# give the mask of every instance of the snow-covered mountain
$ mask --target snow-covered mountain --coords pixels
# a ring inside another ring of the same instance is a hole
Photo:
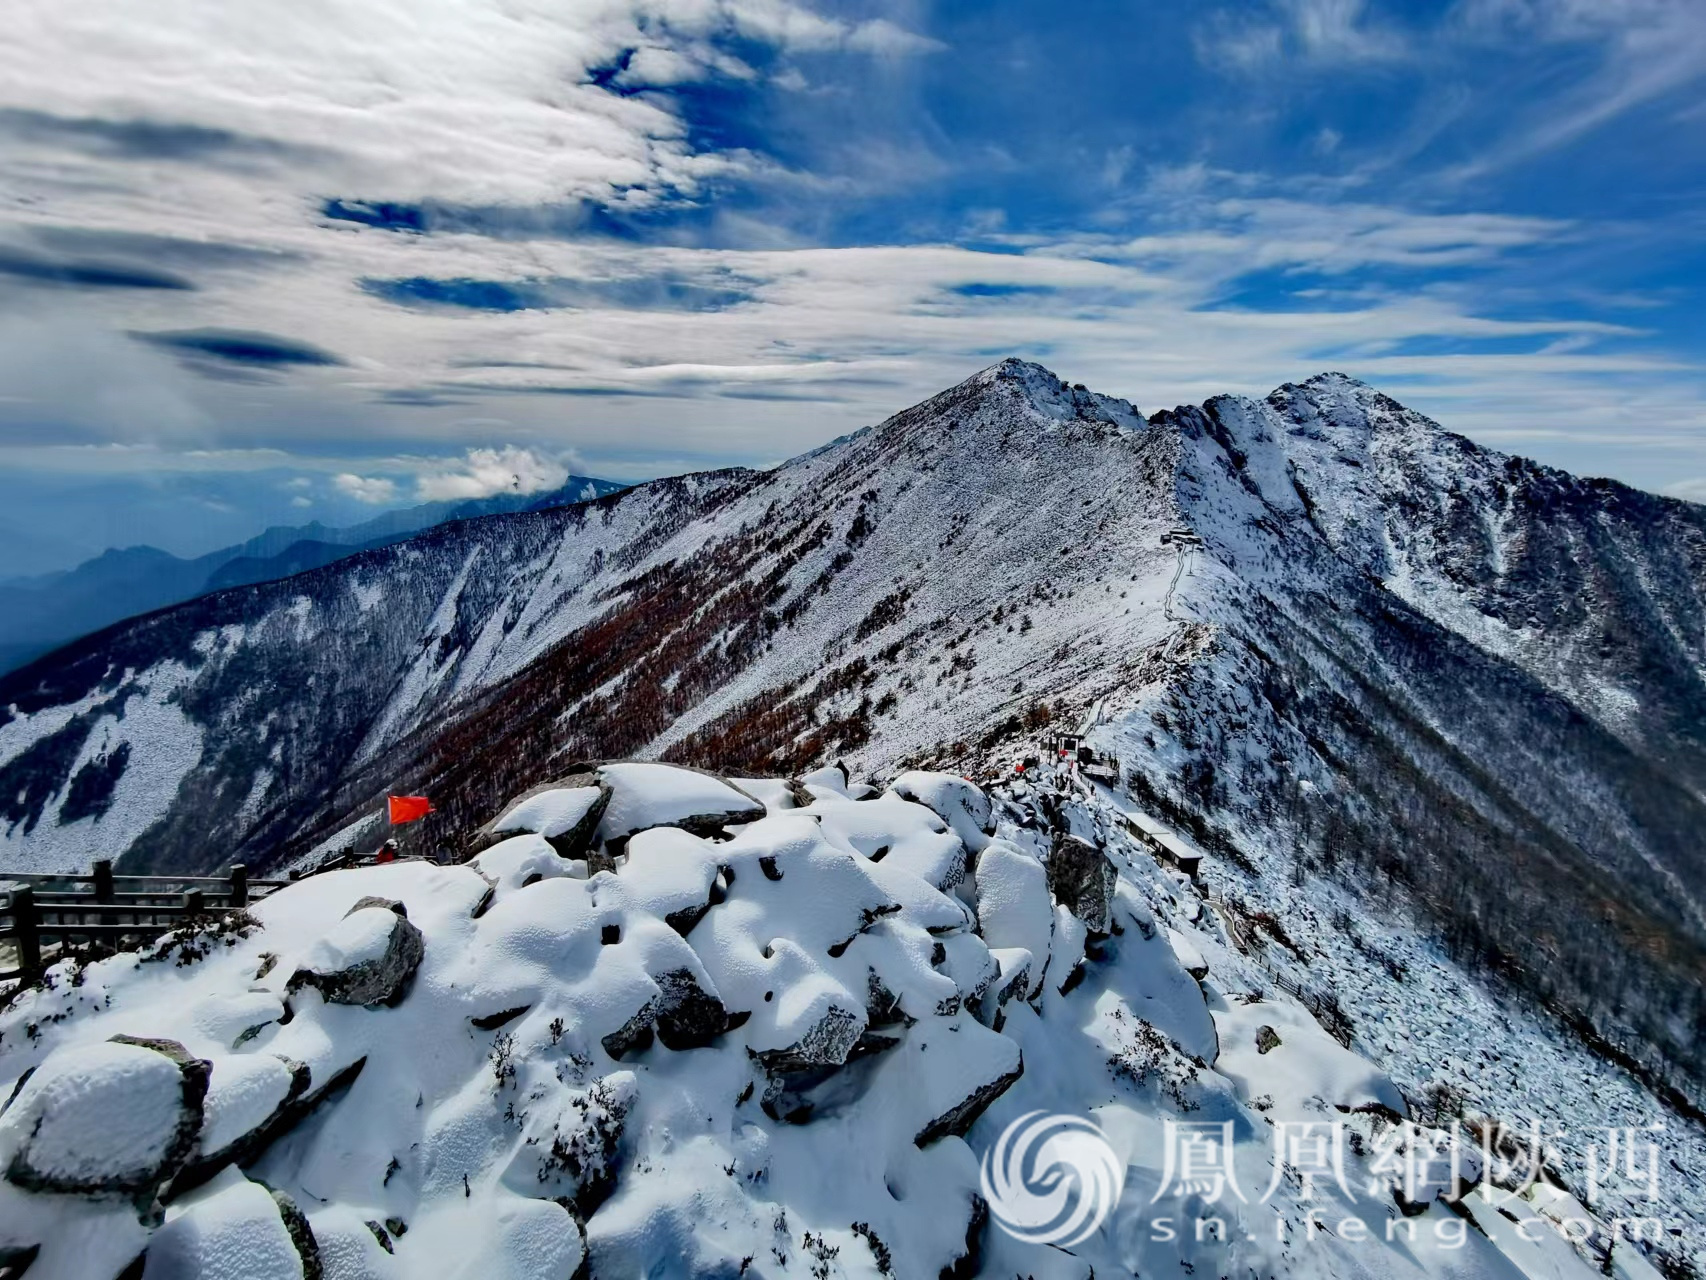
[[[571,475],[562,486],[548,493],[521,494],[505,493],[482,499],[437,501],[393,511],[349,527],[329,527],[317,521],[303,526],[273,526],[247,541],[186,560],[151,546],[113,548],[68,570],[0,582],[0,672],[9,671],[69,641],[123,619],[219,589],[280,579],[326,565],[362,549],[399,541],[435,524],[513,511],[542,509],[592,499],[621,489],[621,484]]]
[[[215,928],[186,927],[143,954],[63,966],[0,1015],[0,1266],[34,1280],[627,1280],[787,1280],[1266,1276],[1408,1280],[1657,1280],[1696,1209],[1659,1211],[1602,1175],[1585,1204],[1566,1188],[1582,1169],[1474,1114],[1456,1126],[1424,1112],[1251,959],[1243,921],[1127,831],[1128,814],[1060,767],[983,792],[955,775],[908,771],[879,792],[830,767],[793,780],[720,777],[655,763],[611,763],[520,801],[492,825],[498,841],[461,866],[406,862],[312,875]]]
[[[388,791],[426,791],[441,812],[406,832],[414,847],[458,849],[506,798],[589,759],[660,757],[753,774],[789,773],[841,757],[859,777],[911,763],[990,777],[1033,749],[1042,726],[1092,721],[1091,741],[1119,757],[1124,798],[1203,847],[1248,915],[1316,940],[1267,948],[1275,973],[1319,998],[1351,968],[1367,992],[1401,989],[1399,952],[1473,987],[1484,976],[1589,1042],[1569,1087],[1631,1071],[1686,1109],[1701,1099],[1706,798],[1706,509],[1556,472],[1481,448],[1341,375],[1143,417],[1129,404],[1065,385],[1042,367],[1006,360],[913,409],[768,472],[728,471],[655,482],[589,504],[459,524],[289,580],[222,593],[122,626],[0,684],[0,805],[6,866],[43,868],[123,853],[129,866],[197,871],[239,860],[260,867],[377,838],[378,800]],[[1398,940],[1344,957],[1327,979],[1310,964],[1345,939],[1321,908],[1342,886]],[[1364,1043],[1422,1073],[1423,1054]]]

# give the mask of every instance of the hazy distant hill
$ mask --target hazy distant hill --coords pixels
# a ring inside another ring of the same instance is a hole
[[[61,645],[114,622],[219,589],[274,580],[326,565],[361,549],[382,546],[441,522],[523,510],[537,510],[598,497],[621,489],[621,484],[573,475],[553,492],[434,502],[386,513],[354,526],[335,528],[315,522],[302,526],[275,526],[240,544],[186,560],[148,545],[110,550],[67,571],[0,582],[0,672],[10,671]]]

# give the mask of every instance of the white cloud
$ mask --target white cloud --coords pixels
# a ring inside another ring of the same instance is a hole
[[[907,30],[886,19],[878,18],[860,24],[849,31],[844,42],[847,49],[890,57],[901,57],[942,51],[947,47],[940,42]]]
[[[1408,36],[1368,15],[1366,0],[1274,0],[1264,10],[1249,6],[1215,12],[1198,36],[1198,56],[1208,64],[1245,70],[1264,69],[1303,61],[1325,65],[1391,62],[1413,56]]]
[[[729,30],[780,52],[782,75],[803,84],[787,55],[839,50],[884,57],[927,53],[931,43],[879,20],[856,25],[786,0],[330,0],[312,12],[176,0],[142,8],[122,0],[18,0],[0,54],[0,108],[25,112],[0,133],[0,176],[10,220],[41,233],[63,226],[246,249],[254,255],[196,275],[196,291],[108,290],[98,320],[41,311],[1,338],[0,433],[33,418],[22,400],[62,405],[89,438],[208,442],[208,456],[71,453],[34,435],[0,442],[0,458],[86,470],[295,467],[333,477],[338,491],[378,505],[419,496],[481,496],[519,484],[545,489],[566,447],[582,448],[592,475],[784,458],[922,398],[1008,351],[1038,357],[1078,380],[1156,408],[1227,390],[1257,391],[1338,364],[1474,433],[1542,429],[1564,445],[1616,427],[1698,436],[1701,375],[1663,351],[1633,349],[1633,332],[1512,291],[1498,273],[1522,255],[1558,251],[1606,230],[1552,219],[1430,212],[1198,165],[1150,174],[1141,237],[1012,235],[1001,253],[930,244],[812,248],[744,226],[741,250],[451,234],[397,235],[319,218],[325,197],[560,209],[580,199],[620,206],[708,200],[716,180],[766,163],[743,152],[699,152],[666,94],[607,92],[589,74],[628,58],[617,88],[752,76],[717,40]],[[549,279],[740,291],[746,300],[714,310],[628,309],[586,298],[574,309],[503,312],[392,305],[358,287],[373,278],[516,283]],[[250,331],[323,347],[344,361],[265,382],[207,383],[122,332],[195,327]],[[1398,58],[1391,31],[1348,0],[1294,0],[1265,28],[1242,26],[1246,61],[1306,48],[1310,65]],[[1578,106],[1626,102],[1668,81],[1661,38],[1631,21],[1616,73]],[[1611,0],[1528,0],[1524,14],[1552,13],[1545,38],[1614,27]],[[930,175],[904,141],[862,150],[872,174]],[[1256,272],[1277,293],[1304,272],[1328,279],[1274,301],[1228,305]],[[1096,170],[1123,194],[1139,184],[1121,149]],[[1654,34],[1687,6],[1630,0]],[[1006,211],[978,214],[977,239],[1001,237]],[[294,457],[244,452],[254,442],[287,443]],[[792,179],[831,199],[833,183],[804,172]],[[742,226],[740,210],[723,209],[718,227]]]
[[[1706,477],[1694,477],[1689,479],[1673,482],[1661,491],[1670,496],[1697,503],[1706,503]]]
[[[743,164],[742,156],[699,152],[666,99],[616,94],[598,84],[593,72],[627,63],[627,83],[672,85],[717,75],[751,75],[742,62],[715,47],[718,35],[736,34],[787,49],[837,49],[886,55],[925,51],[934,44],[881,19],[856,25],[820,15],[791,0],[559,0],[552,4],[511,5],[497,0],[330,0],[308,11],[173,0],[141,10],[126,0],[93,0],[71,7],[52,0],[17,0],[0,47],[0,106],[35,116],[33,135],[48,151],[14,141],[9,177],[41,182],[44,166],[58,167],[66,195],[87,175],[122,182],[113,158],[140,160],[149,170],[189,154],[242,172],[264,202],[269,177],[305,179],[288,197],[300,201],[303,188],[359,199],[526,205],[587,199],[642,205],[699,190],[706,179]],[[79,141],[100,153],[98,166],[74,164],[63,149]]]
[[[1468,41],[1570,46],[1594,57],[1590,71],[1569,77],[1562,91],[1516,112],[1500,142],[1450,176],[1461,179],[1513,164],[1567,144],[1618,117],[1670,95],[1688,95],[1695,110],[1706,103],[1706,26],[1698,0],[1463,0],[1452,33]]]
[[[333,485],[344,495],[358,501],[375,505],[385,505],[397,501],[398,489],[395,481],[386,477],[368,477],[346,472],[333,476]]]
[[[569,471],[562,463],[542,457],[525,448],[505,446],[501,448],[472,448],[455,468],[422,473],[416,481],[418,495],[422,501],[483,498],[506,492],[522,495],[544,492],[558,488],[566,481]]]

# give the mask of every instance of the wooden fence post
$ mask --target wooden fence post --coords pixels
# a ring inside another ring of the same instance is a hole
[[[95,899],[99,903],[110,903],[114,901],[114,886],[113,863],[109,860],[100,860],[93,863],[93,875]]]
[[[16,940],[19,956],[20,981],[27,986],[40,978],[42,969],[38,913],[31,888],[26,886],[15,889],[11,895]]]
[[[185,892],[183,896],[183,909],[186,915],[193,917],[199,916],[205,913],[205,903],[203,890],[193,889]]]
[[[247,870],[245,864],[234,864],[230,871],[230,883],[229,906],[235,909],[247,908],[248,903],[248,883]]]

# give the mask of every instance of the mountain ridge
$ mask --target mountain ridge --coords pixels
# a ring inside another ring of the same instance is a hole
[[[765,472],[726,471],[653,482],[591,504],[443,529],[280,584],[239,590],[121,627],[29,677],[0,680],[0,793],[8,858],[85,858],[92,842],[123,845],[130,866],[183,870],[241,860],[260,866],[370,837],[377,800],[390,789],[431,793],[441,813],[405,833],[405,843],[452,849],[504,799],[589,757],[655,756],[740,772],[788,773],[841,756],[861,771],[932,763],[978,774],[1011,767],[1049,721],[1091,719],[1090,740],[1119,758],[1123,785],[1150,810],[1255,876],[1240,892],[1279,911],[1293,878],[1350,877],[1440,937],[1455,956],[1578,1018],[1668,1084],[1699,1097],[1702,941],[1697,894],[1706,872],[1685,838],[1706,821],[1706,755],[1695,708],[1705,706],[1706,510],[1568,476],[1482,448],[1342,374],[1152,414],[1065,384],[1040,366],[1006,360],[882,423]],[[1181,527],[1197,532],[1200,549],[1165,540]]]

